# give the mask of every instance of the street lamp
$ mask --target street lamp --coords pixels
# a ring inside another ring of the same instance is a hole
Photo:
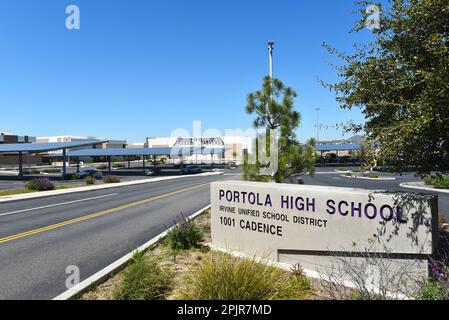
[[[273,41],[269,41],[268,43],[269,55],[269,75],[272,80],[273,78],[273,55],[274,43]]]

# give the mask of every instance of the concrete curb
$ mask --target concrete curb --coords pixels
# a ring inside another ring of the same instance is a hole
[[[150,247],[158,242],[168,234],[168,232],[174,227],[171,227],[157,236],[147,242],[132,252],[129,253],[96,273],[78,284],[71,288],[51,300],[68,300],[86,291],[94,285],[100,284],[108,279],[112,275],[124,268],[136,252],[144,252]],[[187,218],[187,219],[191,220],[195,218],[211,207],[211,205],[208,205]]]
[[[359,179],[364,180],[381,181],[392,181],[397,179],[392,177],[391,178],[383,177],[379,176],[379,178],[371,178],[367,177],[353,176],[340,175],[340,177],[342,177],[350,179]]]
[[[133,185],[143,184],[162,181],[185,178],[188,177],[202,177],[206,176],[223,175],[225,172],[209,172],[193,175],[187,175],[168,177],[161,177],[149,179],[145,179],[133,181],[130,181],[112,184],[106,184],[90,186],[77,187],[59,190],[37,192],[22,194],[7,196],[0,196],[0,203],[37,198],[46,197],[65,194],[69,193],[84,192],[88,191],[114,188]]]
[[[427,187],[424,182],[404,182],[399,185],[400,187],[412,189],[422,190],[434,192],[445,193],[449,193],[449,190],[445,189],[439,189],[431,187]]]

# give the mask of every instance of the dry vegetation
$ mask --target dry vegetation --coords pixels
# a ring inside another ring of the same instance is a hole
[[[175,257],[166,240],[164,240],[153,247],[144,254],[144,258],[148,261],[156,261],[159,267],[167,272],[172,276],[173,282],[172,287],[177,289],[171,291],[166,298],[170,300],[179,298],[185,288],[186,280],[193,269],[197,268],[209,259],[211,255],[216,254],[209,251],[207,247],[195,248],[177,252]],[[80,299],[89,300],[103,300],[114,299],[114,293],[122,281],[124,276],[125,269],[90,291],[83,294]],[[210,228],[210,211],[198,217],[195,221],[204,233],[204,238],[203,243],[208,243],[211,241]],[[309,288],[300,294],[294,295],[299,299],[310,299],[319,298],[319,291],[317,295],[312,288],[317,282],[314,281],[307,284]],[[291,273],[284,271],[278,271],[288,277],[292,278]]]

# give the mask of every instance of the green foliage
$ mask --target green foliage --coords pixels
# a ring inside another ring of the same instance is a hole
[[[336,93],[338,102],[345,109],[360,108],[367,121],[363,124],[350,124],[354,131],[365,131],[369,141],[379,143],[379,159],[391,162],[396,171],[402,171],[409,166],[414,167],[422,174],[427,174],[436,166],[445,171],[449,171],[449,89],[448,85],[449,73],[449,0],[388,0],[388,4],[382,8],[380,29],[373,29],[374,41],[366,45],[357,45],[355,52],[349,55],[338,51],[325,43],[325,47],[340,58],[343,64],[337,67],[338,74],[342,80],[336,84],[323,83]],[[367,17],[366,8],[369,2],[364,0],[360,5],[361,19],[353,30],[357,32],[365,29],[365,22]]]
[[[87,176],[84,180],[85,180],[86,185],[94,185],[96,181],[96,179],[95,178],[91,176]]]
[[[54,184],[48,179],[46,178],[38,178],[30,181],[26,184],[26,188],[29,190],[36,191],[45,191],[54,190],[55,188]]]
[[[155,261],[146,261],[143,254],[136,253],[134,256],[130,264],[124,272],[123,277],[120,283],[114,291],[113,296],[115,300],[161,300],[165,299],[171,289],[172,283],[172,276],[160,268]]]
[[[123,168],[126,166],[124,164],[120,163],[116,163],[112,164],[112,167],[117,168]]]
[[[99,165],[95,167],[99,170],[104,170],[108,168],[108,166],[106,165]]]
[[[426,279],[423,283],[418,292],[416,298],[419,300],[446,300],[449,296],[449,292],[448,288],[443,286],[437,281]],[[446,296],[446,299],[442,298]]]
[[[61,171],[60,169],[56,168],[45,168],[47,169],[43,169],[42,172],[47,173],[60,173]]]
[[[77,178],[76,174],[72,173],[68,173],[70,174],[65,174],[63,178],[65,180],[77,180]]]
[[[113,175],[107,175],[103,177],[103,182],[106,183],[119,183],[120,181],[121,180],[117,177]]]
[[[430,176],[426,176],[424,180],[427,185],[430,185],[438,189],[449,189],[449,176],[445,175],[428,175]]]
[[[379,178],[379,175],[375,173],[370,173],[369,178],[375,179]]]
[[[202,231],[193,220],[186,219],[181,215],[178,220],[175,226],[169,231],[167,235],[167,239],[171,249],[175,251],[182,250],[187,250],[193,247],[199,247],[199,243],[203,240],[204,235]]]
[[[296,140],[295,129],[300,125],[300,113],[294,110],[294,103],[297,93],[290,87],[286,87],[280,80],[265,77],[262,85],[262,89],[248,95],[247,98],[246,113],[251,114],[255,114],[254,127],[265,129],[264,140],[260,134],[255,140],[255,155],[251,162],[246,154],[244,161],[244,179],[247,180],[264,182],[271,181],[282,183],[289,177],[294,174],[306,171],[314,174],[315,156],[315,142],[312,138],[305,144],[301,144]],[[259,157],[258,150],[263,150],[265,146],[266,150],[267,159],[271,154],[271,152],[277,152],[277,171],[271,175],[259,173],[261,168],[268,167],[276,168],[273,163],[263,163]],[[270,145],[272,140],[277,142],[278,150],[271,150]],[[270,130],[276,130],[276,137],[270,137],[274,132]],[[265,142],[266,146],[258,145]]]
[[[189,300],[263,300],[286,299],[307,299],[312,291],[311,285],[308,279],[301,274],[290,273],[279,269],[271,265],[259,262],[255,258],[247,259],[240,259],[224,254],[214,254],[202,260],[201,264],[190,272],[190,274],[185,280],[185,286],[178,292],[178,298]]]
[[[431,258],[428,263],[429,263],[430,277],[425,278],[421,281],[417,281],[421,289],[416,293],[417,299],[424,300],[449,300],[449,268],[448,261],[444,259],[436,260]]]
[[[30,174],[40,174],[40,171],[36,169],[31,169],[30,172]]]

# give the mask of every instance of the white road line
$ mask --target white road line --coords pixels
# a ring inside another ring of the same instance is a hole
[[[44,206],[27,209],[15,211],[13,212],[4,213],[0,214],[0,216],[6,216],[19,213],[42,209],[70,204],[87,201],[114,196],[119,194],[117,193],[113,193],[115,194],[111,194],[94,197],[77,200],[61,203]]]

